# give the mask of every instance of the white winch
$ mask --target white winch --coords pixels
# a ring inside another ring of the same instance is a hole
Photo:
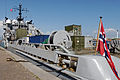
[[[61,45],[67,48],[70,48],[72,45],[71,37],[69,35],[66,31],[62,30],[58,31],[51,32],[53,33],[49,36],[48,43],[51,44]]]

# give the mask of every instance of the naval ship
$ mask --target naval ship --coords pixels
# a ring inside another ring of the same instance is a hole
[[[17,19],[10,20],[9,18],[5,17],[5,19],[3,22],[4,27],[3,28],[4,30],[2,42],[4,43],[4,47],[6,48],[10,47],[14,49],[19,52],[32,56],[33,56],[45,61],[47,64],[47,65],[56,69],[63,69],[65,70],[60,70],[64,73],[69,75],[77,80],[117,80],[116,76],[115,76],[106,60],[103,56],[97,55],[76,55],[71,53],[68,49],[69,48],[72,46],[72,42],[70,37],[68,33],[65,31],[55,31],[50,34],[51,35],[46,35],[40,32],[40,30],[36,28],[32,22],[32,20],[30,21],[24,21],[24,19],[22,16],[22,11],[27,11],[23,9],[22,10],[22,6],[20,3],[19,8],[13,8],[16,9],[19,11],[19,15],[17,18]],[[117,70],[120,76],[120,59],[116,57],[112,56],[112,58],[115,64]]]

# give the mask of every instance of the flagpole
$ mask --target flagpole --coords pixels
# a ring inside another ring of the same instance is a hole
[[[102,20],[102,16],[100,16],[100,21],[98,31],[96,44],[95,55],[96,55],[98,43],[99,35],[100,30],[101,26],[100,25]]]

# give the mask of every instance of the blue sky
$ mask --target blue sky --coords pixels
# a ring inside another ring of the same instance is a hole
[[[81,25],[82,27],[82,34],[85,35],[90,35],[94,36],[98,28],[99,24],[99,17],[101,16],[103,17],[103,21],[104,27],[106,29],[112,30],[111,29],[117,30],[118,28],[120,34],[120,4],[120,0],[0,0],[1,1],[0,4],[1,5],[0,10],[0,20],[3,20],[5,16],[6,16],[12,19],[17,17],[16,16],[18,15],[17,12],[10,12],[10,9],[18,6],[19,3],[22,2],[24,8],[26,8],[30,11],[26,13],[25,11],[22,16],[26,17],[25,20],[30,20],[32,19],[36,27],[40,29],[41,31],[45,33],[50,32],[56,30],[64,30],[64,26],[70,25],[72,24]],[[114,31],[114,35],[112,34],[114,37],[116,34]],[[111,33],[107,32],[109,33],[109,36],[111,36]],[[120,35],[119,33],[119,38],[120,36]]]

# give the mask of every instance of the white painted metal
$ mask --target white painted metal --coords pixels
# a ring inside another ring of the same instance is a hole
[[[11,24],[11,20],[9,19],[7,20],[6,21],[7,24]]]
[[[82,78],[82,80],[87,80],[85,79],[92,80],[117,80],[116,76],[114,74],[105,58],[103,56],[91,55],[78,55],[68,54],[57,51],[43,50],[45,49],[36,48],[33,46],[34,47],[22,45],[18,45],[10,44],[12,45],[8,45],[10,46],[23,51],[26,52],[31,53],[31,54],[39,56],[48,60],[52,61],[56,63],[58,62],[58,55],[60,55],[65,56],[78,58],[77,62],[76,63],[76,71],[74,72],[69,71],[65,70],[61,72],[64,72],[71,75],[72,76],[78,78]],[[119,64],[120,59],[116,57],[114,57],[112,56],[113,61],[115,65],[117,72],[118,70],[118,75],[120,75],[120,62]],[[67,61],[70,59],[66,59],[66,61],[64,58],[63,62],[68,63],[70,63],[70,61]]]
[[[89,49],[88,48],[90,49],[93,48],[93,42],[92,44],[93,38],[90,36],[85,36],[85,43],[84,41],[85,48]]]
[[[77,70],[76,74],[83,77],[88,79],[91,80],[117,80],[116,76],[115,75],[111,69],[107,61],[104,57],[100,56],[90,55],[84,56],[86,55],[82,56],[79,56],[77,69],[76,72]],[[119,64],[120,59],[117,58],[112,56],[114,62],[117,70],[120,76],[120,62]]]
[[[72,45],[71,37],[69,36],[68,32],[67,32],[63,30],[59,30],[61,31],[56,31],[52,33],[49,37],[48,43],[51,44],[62,45],[67,48],[71,47]]]
[[[55,52],[48,50],[46,50],[42,49],[29,46],[19,45],[11,44],[13,45],[9,44],[9,46],[13,46],[11,47],[21,50],[25,52],[27,52],[31,54],[36,55],[47,60],[53,61],[53,62],[57,63],[57,60],[58,56]]]

